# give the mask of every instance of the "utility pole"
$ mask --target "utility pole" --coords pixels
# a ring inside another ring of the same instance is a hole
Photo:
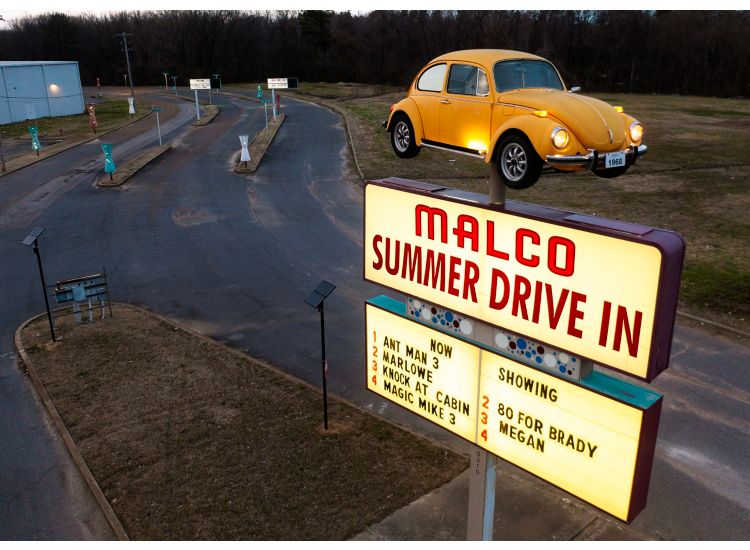
[[[131,71],[131,67],[129,57],[129,48],[127,36],[128,37],[133,35],[128,33],[123,32],[114,36],[122,37],[123,41],[123,48],[125,53],[127,69],[127,74],[130,85],[131,92],[131,96],[134,97],[134,89]]]

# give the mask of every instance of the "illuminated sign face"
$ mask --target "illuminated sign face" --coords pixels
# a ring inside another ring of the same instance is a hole
[[[386,183],[371,182],[366,186],[364,256],[364,277],[369,280],[559,348],[648,381],[667,367],[684,246],[682,239],[672,232],[581,216],[551,209],[511,203],[502,211],[462,199],[439,195],[441,188],[429,193]]]
[[[661,395],[600,374],[592,375],[594,382],[581,385],[526,366],[392,312],[395,301],[380,296],[366,305],[367,354],[367,388],[374,392],[441,426],[471,442],[625,521],[631,521],[645,505],[661,405]]]

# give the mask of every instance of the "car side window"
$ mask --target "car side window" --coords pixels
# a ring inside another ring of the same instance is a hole
[[[453,94],[477,96],[487,96],[489,93],[489,86],[487,77],[484,71],[474,66],[459,64],[453,64],[451,67],[447,90],[447,92]]]
[[[416,88],[422,91],[441,92],[446,70],[446,64],[440,64],[429,68],[420,76]]]

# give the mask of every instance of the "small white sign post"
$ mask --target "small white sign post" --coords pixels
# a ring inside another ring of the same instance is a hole
[[[160,128],[159,114],[162,110],[161,107],[156,106],[152,106],[152,110],[156,115],[157,129],[159,141],[159,145],[163,146],[162,139]]]
[[[250,154],[248,149],[249,135],[239,135],[239,139],[241,143],[241,154],[240,161],[245,163],[245,167],[247,162],[251,160]]]
[[[196,115],[197,121],[200,121],[200,114],[198,98],[198,89],[206,89],[210,90],[210,79],[190,79],[190,89],[195,90],[195,95]]]
[[[134,102],[134,98],[132,97],[128,97],[129,109],[129,114],[131,114],[131,118],[135,113]]]

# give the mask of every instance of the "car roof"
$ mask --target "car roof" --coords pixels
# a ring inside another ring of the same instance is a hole
[[[525,52],[511,50],[495,49],[475,49],[471,50],[462,50],[447,53],[433,59],[430,63],[441,61],[468,61],[478,63],[490,68],[496,62],[509,59],[525,59],[546,60],[539,56]]]

